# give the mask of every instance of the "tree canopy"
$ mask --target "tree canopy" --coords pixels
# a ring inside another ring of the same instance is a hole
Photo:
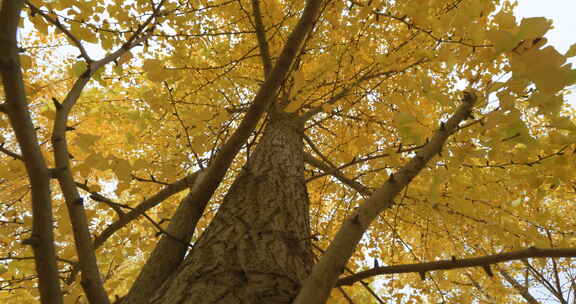
[[[295,303],[321,303],[304,301],[306,292],[331,291],[330,303],[543,303],[524,282],[535,281],[550,285],[557,302],[575,297],[574,262],[561,257],[576,256],[576,131],[574,107],[565,101],[569,86],[576,84],[576,72],[566,60],[576,55],[576,43],[564,55],[547,43],[546,34],[552,27],[551,21],[541,17],[516,20],[513,2],[494,0],[327,1],[243,0],[23,1],[3,0],[0,9],[0,68],[3,81],[0,126],[0,302],[35,303],[63,297],[64,303],[95,303],[99,297],[125,296],[160,238],[170,235],[171,216],[191,192],[206,196],[207,205],[193,230],[193,245],[218,212],[227,191],[257,147],[273,107],[305,121],[302,135],[313,249],[317,259],[310,277]],[[81,284],[101,276],[102,286]],[[354,232],[359,242],[348,240]]]

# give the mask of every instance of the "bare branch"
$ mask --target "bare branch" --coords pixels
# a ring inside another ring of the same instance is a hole
[[[327,174],[329,174],[333,176],[339,180],[346,185],[357,191],[363,195],[367,197],[367,196],[371,195],[372,191],[365,186],[358,182],[354,180],[348,178],[338,169],[330,165],[325,163],[318,159],[308,153],[304,153],[304,161],[309,164],[323,171]]]
[[[527,288],[523,286],[516,280],[505,271],[506,270],[501,269],[499,272],[505,280],[509,282],[518,292],[527,302],[529,304],[540,304],[540,302],[534,298]]]
[[[345,87],[339,92],[329,99],[329,100],[318,106],[309,110],[302,115],[302,119],[309,120],[317,114],[324,111],[323,106],[335,104],[337,102],[348,95],[351,91],[359,85],[366,81],[373,79],[382,77],[387,78],[391,77],[399,73],[405,72],[409,69],[428,61],[427,59],[421,59],[409,65],[402,69],[398,70],[391,70],[382,72],[368,73],[354,81],[350,85]],[[370,70],[374,70],[373,68]]]
[[[78,183],[80,182],[75,182],[75,185],[79,188],[89,193],[90,193],[90,198],[94,200],[94,201],[101,202],[107,205],[111,208],[117,213],[119,217],[124,217],[125,213],[122,209],[123,205],[114,202],[110,199],[102,195],[97,192],[92,191],[86,184]]]
[[[272,69],[272,63],[269,51],[268,43],[266,37],[266,31],[263,23],[262,16],[260,8],[260,0],[252,0],[253,13],[254,19],[254,25],[261,55],[262,62],[264,71],[264,78],[267,78]]]
[[[5,148],[3,144],[0,144],[0,152],[1,152],[13,158],[14,159],[19,160],[23,160],[21,155],[18,154],[13,152],[6,148]]]
[[[373,276],[385,274],[414,273],[474,267],[486,267],[495,264],[515,260],[519,260],[529,258],[573,257],[576,257],[576,248],[543,248],[529,247],[531,248],[504,253],[472,258],[449,260],[444,260],[425,263],[412,264],[378,267],[349,276],[343,278],[338,281],[337,285],[350,285],[356,282]]]
[[[117,231],[141,215],[148,210],[156,206],[173,195],[182,191],[192,186],[196,182],[199,172],[195,172],[169,185],[151,197],[143,201],[123,216],[103,230],[98,237],[96,237],[94,241],[94,247],[97,248],[101,246],[107,239]]]

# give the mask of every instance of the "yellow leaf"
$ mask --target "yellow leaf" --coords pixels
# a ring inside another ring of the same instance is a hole
[[[302,72],[303,71],[298,70],[292,74],[294,82],[293,92],[296,94],[301,90],[301,88],[305,86],[306,85],[306,81]]]
[[[129,62],[133,57],[132,53],[129,51],[124,54],[118,59],[118,64],[120,65],[126,62]]]
[[[31,227],[32,225],[32,217],[30,216],[24,216],[24,220],[23,220],[25,228],[26,227]]]
[[[124,159],[115,159],[113,163],[113,168],[112,168],[114,172],[120,181],[125,182],[127,182],[131,180],[131,176],[132,168],[129,161]]]
[[[136,170],[143,169],[149,167],[149,166],[148,162],[143,159],[139,158],[133,164],[133,169]]]
[[[86,70],[87,68],[86,63],[82,61],[79,61],[72,65],[70,70],[69,73],[71,76],[76,78],[81,76]]]
[[[166,72],[163,61],[156,59],[150,59],[145,61],[143,65],[143,69],[147,74],[149,79],[154,82],[160,82],[166,79],[167,77]]]
[[[101,170],[104,170],[108,168],[108,161],[99,153],[91,153],[84,161],[84,165],[88,166],[89,167]]]
[[[87,152],[91,150],[91,146],[98,140],[99,140],[101,136],[83,133],[77,133],[77,138],[76,136],[75,144],[79,147],[84,151]]]
[[[515,38],[510,32],[503,30],[491,30],[486,32],[486,37],[493,42],[497,53],[500,53],[510,51],[516,46],[521,39]]]
[[[93,184],[95,185],[90,185],[89,187],[90,191],[95,192],[100,192],[101,190],[101,186],[97,184]]]
[[[32,59],[30,56],[26,55],[20,55],[20,59],[21,67],[24,71],[28,70],[32,68]]]
[[[525,39],[531,39],[543,37],[546,33],[551,27],[552,23],[551,21],[543,17],[534,17],[532,18],[524,18],[521,22],[518,35],[520,40]]]
[[[576,44],[573,44],[566,53],[565,56],[566,57],[572,57],[576,56]]]

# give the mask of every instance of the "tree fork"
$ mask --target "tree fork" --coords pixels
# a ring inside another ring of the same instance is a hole
[[[304,163],[302,133],[304,124],[293,114],[277,114],[272,116],[254,153],[232,185],[212,222],[196,244],[174,278],[165,285],[158,296],[152,303],[239,303],[291,303],[299,290],[301,282],[309,275],[313,262],[309,224],[308,197],[304,179]]]

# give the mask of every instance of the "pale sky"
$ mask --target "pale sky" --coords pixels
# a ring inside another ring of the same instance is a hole
[[[518,24],[523,17],[544,17],[553,20],[553,29],[549,31],[546,35],[549,44],[555,47],[560,53],[564,54],[572,44],[576,43],[576,0],[518,0],[518,5],[515,10]],[[568,95],[565,99],[576,108],[576,86],[571,86],[572,94]],[[576,67],[576,57],[572,57],[569,61]]]
[[[560,53],[565,53],[572,44],[576,43],[576,0],[518,0],[518,5],[516,8],[516,14],[518,18],[518,23],[524,17],[545,17],[552,20],[554,28],[545,35],[551,45],[555,46]]]

